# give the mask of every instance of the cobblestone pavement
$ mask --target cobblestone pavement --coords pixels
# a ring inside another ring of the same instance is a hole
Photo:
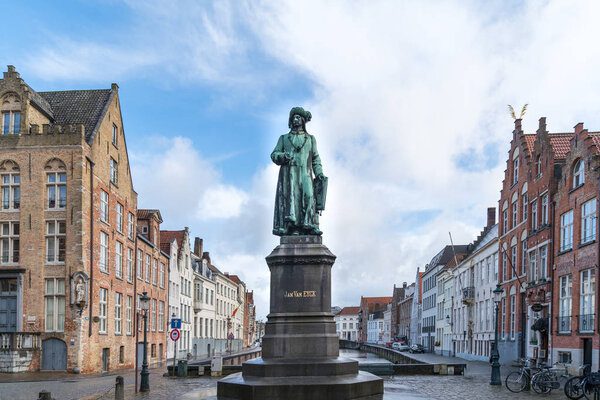
[[[481,373],[468,373],[464,376],[397,376],[384,378],[385,395],[382,400],[422,400],[427,399],[454,400],[509,399],[513,400],[524,399],[540,399],[549,400],[566,398],[561,390],[545,396],[537,396],[534,392],[528,393],[513,394],[504,387],[493,387],[489,385],[489,375]],[[40,390],[48,390],[56,400],[82,399],[87,400],[114,399],[114,390],[110,390],[114,385],[115,375],[81,378],[81,377],[51,381],[19,382],[0,382],[0,400],[35,400]],[[202,377],[179,379],[162,376],[162,370],[153,370],[150,377],[151,392],[134,394],[133,373],[124,374],[126,399],[133,400],[175,399],[216,400],[216,378]]]

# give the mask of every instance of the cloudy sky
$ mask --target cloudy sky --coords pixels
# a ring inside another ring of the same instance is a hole
[[[321,219],[325,243],[338,257],[333,271],[333,303],[341,306],[358,305],[361,295],[390,295],[394,283],[413,282],[417,266],[422,267],[453,236],[456,245],[471,242],[485,223],[486,207],[497,205],[513,125],[505,106],[530,104],[523,126],[533,133],[539,117],[546,115],[550,132],[569,131],[580,120],[590,129],[600,129],[600,23],[600,2],[589,1],[471,1],[347,1],[253,1],[185,2],[99,0],[63,2],[32,1],[12,3],[3,24],[4,39],[0,41],[0,65],[14,64],[23,77],[36,91],[110,87],[111,81],[119,84],[130,159],[140,207],[160,208],[168,230],[189,226],[193,235],[201,237],[219,269],[240,275],[255,292],[259,317],[268,314],[268,270],[263,258],[278,244],[270,229],[277,170],[268,157],[279,135],[287,131],[287,114],[292,106],[302,105],[314,114],[308,128],[318,141],[325,172],[330,178],[327,209]]]

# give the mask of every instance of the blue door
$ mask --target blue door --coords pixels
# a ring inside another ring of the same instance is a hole
[[[55,370],[64,371],[67,367],[67,350],[65,342],[58,339],[53,338],[42,341],[42,370]]]
[[[0,332],[16,332],[17,328],[17,278],[10,278],[8,279],[0,279]]]

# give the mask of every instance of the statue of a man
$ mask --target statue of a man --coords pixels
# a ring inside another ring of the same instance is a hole
[[[275,148],[271,154],[272,161],[280,167],[276,193],[273,229],[273,234],[278,236],[293,235],[322,235],[319,225],[318,214],[324,207],[327,179],[323,174],[320,158],[317,149],[316,139],[306,131],[306,122],[311,120],[311,113],[300,107],[295,107],[290,110],[288,124],[290,132],[281,136]]]
[[[85,283],[83,282],[83,278],[79,277],[79,278],[75,287],[76,297],[76,303],[81,303],[85,301]]]

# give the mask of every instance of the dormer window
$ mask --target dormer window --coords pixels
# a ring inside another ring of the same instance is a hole
[[[580,186],[584,184],[585,180],[585,174],[584,172],[585,164],[584,160],[579,159],[581,160],[578,160],[573,169],[573,188],[579,187]]]

